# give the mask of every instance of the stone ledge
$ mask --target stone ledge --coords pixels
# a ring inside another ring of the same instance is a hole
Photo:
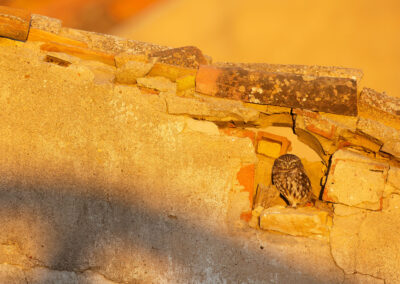
[[[302,236],[306,237],[313,236],[328,236],[332,222],[331,218],[327,212],[311,207],[305,207],[295,208],[279,206],[275,206],[263,210],[260,216],[260,225],[261,229],[273,231],[296,236]]]

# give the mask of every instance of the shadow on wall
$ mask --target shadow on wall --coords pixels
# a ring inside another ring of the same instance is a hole
[[[144,202],[134,196],[128,201],[116,196],[122,192],[129,196],[129,188],[98,187],[95,182],[89,183],[61,177],[51,186],[32,177],[23,179],[6,175],[3,167],[0,186],[0,217],[3,228],[0,233],[0,243],[10,242],[17,243],[25,254],[31,258],[40,260],[40,265],[54,270],[81,271],[92,269],[115,281],[157,281],[155,277],[159,277],[158,281],[176,282],[178,280],[184,283],[195,282],[218,283],[224,281],[242,283],[294,283],[330,283],[330,275],[310,275],[302,258],[311,256],[293,255],[289,257],[298,258],[299,266],[294,268],[270,248],[261,249],[258,243],[238,237],[234,233],[218,232],[199,226],[196,221],[188,220],[149,208]],[[152,188],[142,188],[143,191],[151,192]],[[47,283],[45,278],[39,283]],[[280,235],[280,240],[287,238]],[[289,245],[279,244],[284,247]]]

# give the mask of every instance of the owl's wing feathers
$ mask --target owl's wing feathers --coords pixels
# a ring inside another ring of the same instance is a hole
[[[309,197],[311,194],[312,190],[311,183],[307,175],[304,171],[300,171],[299,177],[300,181],[299,183],[302,185],[303,189],[302,191],[301,189],[301,194],[303,198],[307,196]]]

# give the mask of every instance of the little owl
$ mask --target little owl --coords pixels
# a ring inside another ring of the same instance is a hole
[[[290,206],[295,207],[298,205],[303,205],[311,200],[312,196],[312,190],[310,181],[308,177],[305,172],[303,165],[299,157],[295,155],[291,154],[286,154],[277,158],[274,163],[272,170],[272,182],[283,196],[288,202]]]

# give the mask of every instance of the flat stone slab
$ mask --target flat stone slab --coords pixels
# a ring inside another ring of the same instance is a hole
[[[357,116],[357,81],[356,77],[352,78],[320,76],[315,73],[299,74],[294,73],[274,72],[270,70],[246,68],[234,65],[221,66],[211,65],[201,65],[198,71],[196,79],[196,91],[209,95],[239,100],[252,103],[272,105],[294,108],[299,108],[345,115],[353,116]]]
[[[260,216],[260,227],[265,230],[274,231],[295,236],[322,236],[328,234],[331,223],[331,218],[326,211],[319,210],[312,207],[302,207],[295,209],[295,208],[279,206],[275,206],[265,209]]]
[[[400,158],[400,130],[394,128],[386,125],[384,123],[371,119],[360,117],[357,123],[357,129],[362,132],[382,142],[383,144],[380,150],[384,152],[388,153],[396,157]]]
[[[364,88],[360,95],[359,104],[359,108],[360,116],[371,119],[376,120],[385,124],[386,125],[400,130],[400,98],[392,97],[384,93],[380,93],[372,89],[368,88]]]
[[[339,150],[333,155],[326,185],[323,196],[323,200],[331,202],[338,203],[365,209],[377,210],[381,210],[381,201],[384,190],[389,167],[387,164],[361,155],[355,152],[348,150]]]

